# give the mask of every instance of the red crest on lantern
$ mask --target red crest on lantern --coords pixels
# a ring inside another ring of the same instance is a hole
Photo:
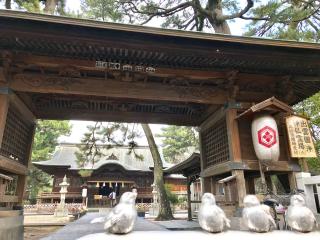
[[[260,144],[268,148],[270,148],[275,144],[277,143],[276,134],[276,130],[268,126],[266,126],[258,130],[258,138],[259,144]]]

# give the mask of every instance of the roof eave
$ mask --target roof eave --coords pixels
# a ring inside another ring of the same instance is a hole
[[[94,20],[74,18],[50,15],[9,10],[1,10],[0,12],[0,17],[3,17],[17,19],[21,19],[27,21],[33,21],[44,22],[63,25],[70,25],[84,27],[101,29],[122,31],[167,36],[189,38],[203,40],[208,40],[235,43],[255,45],[295,48],[320,50],[320,44],[308,42],[300,42],[285,40],[279,40],[255,37],[235,36],[223,34],[196,32],[180,30],[167,29],[145,26],[116,23],[104,22]]]

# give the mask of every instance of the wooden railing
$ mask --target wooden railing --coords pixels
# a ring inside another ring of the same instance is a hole
[[[41,214],[53,214],[58,204],[54,203],[46,203],[44,204],[25,205],[24,206],[24,213],[31,214],[36,214],[34,213]],[[80,212],[84,211],[83,204],[81,203],[66,203],[66,205],[68,209],[68,213],[71,214],[76,214]]]
[[[49,192],[45,192],[41,193],[38,197],[38,198],[43,199],[52,199],[50,198],[60,199],[61,194],[59,192],[55,192],[47,193]],[[81,193],[79,192],[69,192],[66,194],[66,198],[82,198]]]
[[[4,202],[7,203],[11,202],[13,203],[18,202],[18,196],[10,195],[0,195],[0,202]]]

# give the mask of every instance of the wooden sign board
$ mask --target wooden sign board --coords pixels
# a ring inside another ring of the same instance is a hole
[[[286,118],[286,125],[288,136],[288,137],[290,152],[291,157],[298,158],[302,158],[317,157],[317,155],[313,141],[308,123],[308,120],[302,117],[296,116],[290,116]]]

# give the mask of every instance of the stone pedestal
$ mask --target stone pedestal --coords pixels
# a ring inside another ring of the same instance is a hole
[[[23,234],[24,230],[23,223],[23,211],[21,210],[0,210],[0,240],[23,240]]]
[[[157,203],[152,203],[150,208],[149,209],[149,216],[153,217],[157,217],[159,212],[159,204]]]
[[[153,192],[152,190],[153,198],[153,203],[152,203],[150,208],[149,209],[149,216],[153,217],[157,217],[159,212],[159,207],[158,198],[157,194],[158,194],[155,184],[150,185],[153,187]]]
[[[68,215],[68,210],[66,205],[63,205],[59,204],[56,209],[54,213],[54,216],[57,217],[67,217]]]
[[[312,177],[310,173],[302,172],[299,173],[296,173],[295,177],[296,175],[297,188],[300,189],[304,190],[304,196],[306,203],[307,207],[309,207],[312,211],[313,213],[317,213],[317,211],[313,187],[315,185],[317,186],[320,182],[320,176],[314,176]]]
[[[61,194],[60,198],[60,202],[55,211],[54,216],[59,217],[67,217],[68,215],[68,211],[67,207],[65,203],[65,196],[67,192],[67,187],[70,185],[67,183],[67,179],[64,175],[63,182],[58,185],[61,186],[60,194]]]

